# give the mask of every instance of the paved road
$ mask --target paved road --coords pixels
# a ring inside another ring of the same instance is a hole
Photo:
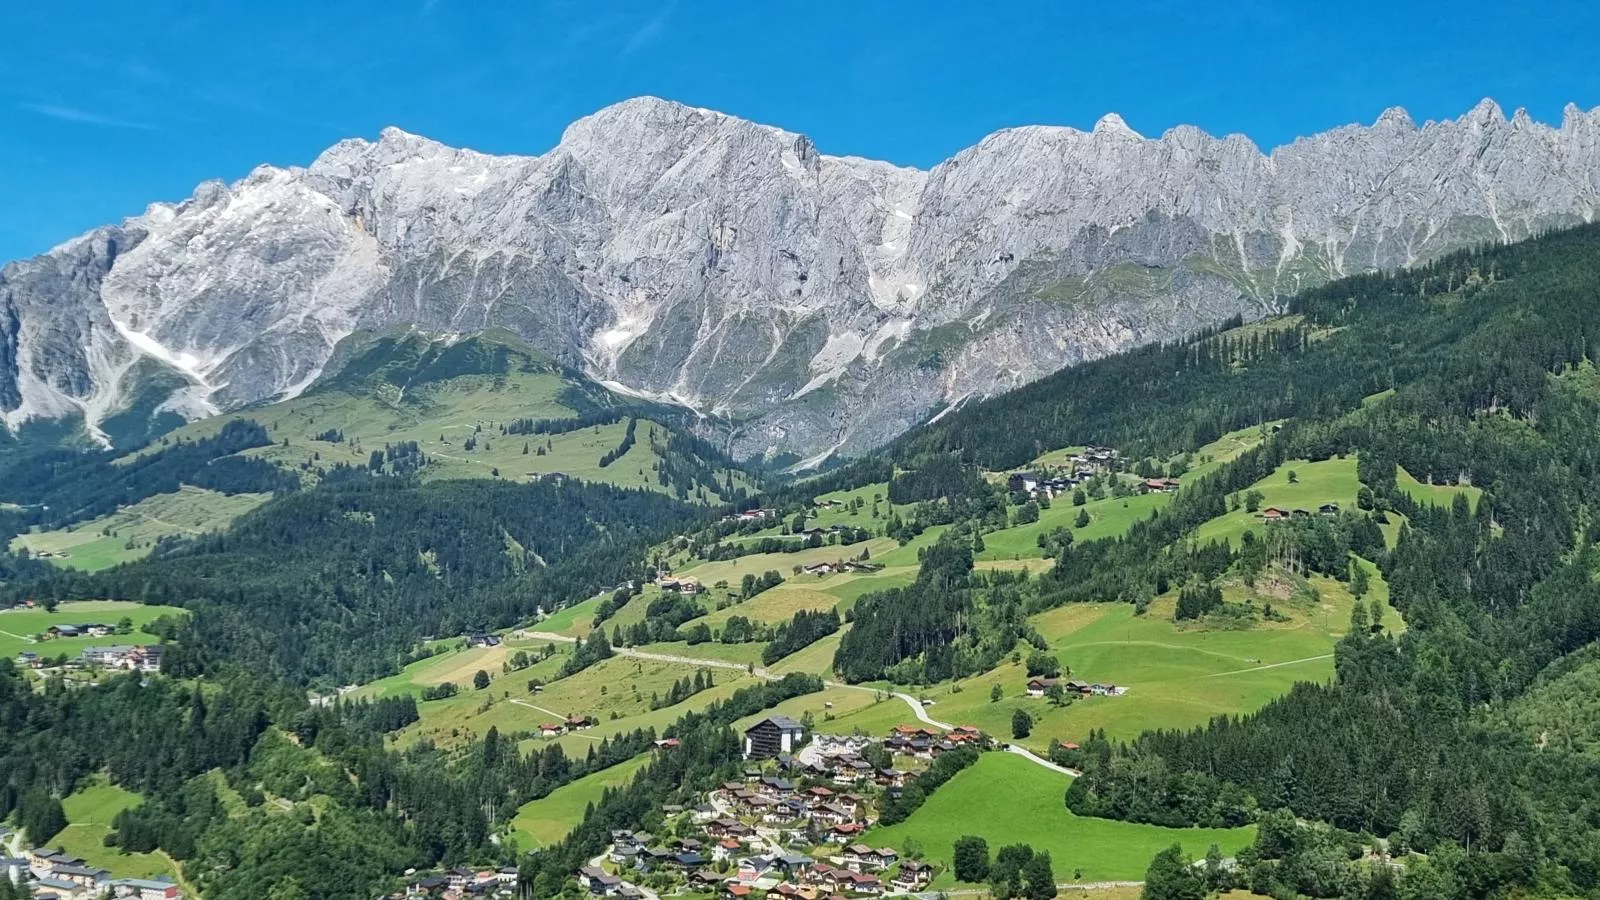
[[[615,647],[614,651],[618,656],[677,664],[746,671],[763,680],[776,680],[779,676],[762,667],[752,667],[734,662],[704,659],[640,651],[630,648]],[[897,692],[886,692],[891,696],[899,699],[908,705],[918,720],[931,727],[946,731],[953,730],[954,726],[931,717],[918,699],[908,694]],[[1078,773],[1050,762],[1016,745],[1009,745],[1007,750],[1046,768],[1075,778]],[[861,691],[876,694],[887,693],[880,689],[825,680],[825,687]],[[574,643],[578,640],[568,636],[544,632],[528,632],[530,639]],[[519,704],[532,707],[527,702]]]
[[[1072,778],[1079,777],[1081,773],[1071,769],[1054,763],[1037,755],[1023,747],[1015,744],[1008,744],[1005,748],[1007,752],[1020,756],[1038,765]]]

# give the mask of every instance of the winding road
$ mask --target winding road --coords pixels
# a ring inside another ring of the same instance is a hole
[[[614,652],[617,656],[665,663],[743,671],[763,680],[776,680],[781,677],[762,667],[754,667],[738,663],[640,651],[631,648],[613,647]],[[944,731],[953,730],[953,725],[932,718],[919,700],[908,694],[826,680],[825,687],[866,692],[876,695],[885,694],[899,699],[908,705],[917,719],[928,726]],[[1080,773],[1056,764],[1016,744],[1007,744],[1005,750],[1053,772],[1076,778]],[[527,632],[529,639],[570,643],[577,643],[577,638],[546,632]],[[510,702],[552,715],[557,714],[524,701],[514,700]]]

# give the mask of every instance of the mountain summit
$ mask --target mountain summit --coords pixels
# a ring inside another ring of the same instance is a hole
[[[1241,313],[1250,318],[1278,309],[1280,297],[1348,273],[1415,264],[1453,249],[1592,220],[1600,206],[1600,112],[1569,107],[1558,129],[1485,101],[1459,119],[1415,125],[1403,110],[1389,109],[1371,126],[1345,126],[1263,153],[1241,135],[1218,139],[1187,125],[1147,139],[1110,114],[1089,131],[1039,126],[1001,130],[928,171],[820,153],[806,136],[651,97],[613,105],[574,123],[544,156],[490,156],[387,128],[376,141],[343,140],[306,168],[261,167],[236,184],[203,183],[191,198],[94,231],[0,271],[0,413],[12,430],[31,420],[81,416],[92,434],[128,408],[193,417],[298,394],[315,381],[339,341],[356,332],[404,324],[447,335],[502,328],[617,391],[669,401],[730,420],[738,455],[784,452],[806,457],[863,451],[965,399],[1005,390],[1065,366],[1151,340],[1174,338]]]

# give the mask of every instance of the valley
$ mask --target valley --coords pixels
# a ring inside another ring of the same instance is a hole
[[[0,458],[19,478],[0,517],[12,546],[0,587],[0,716],[17,725],[0,743],[20,790],[0,795],[0,820],[108,879],[175,878],[204,900],[234,900],[320,865],[319,880],[377,894],[490,893],[704,898],[959,893],[1100,897],[1194,879],[1202,896],[1368,896],[1384,878],[1429,897],[1431,879],[1481,866],[1498,897],[1565,883],[1581,894],[1594,711],[1583,699],[1600,621],[1590,435],[1600,407],[1584,376],[1597,230],[1591,226],[1298,294],[1290,312],[1088,362],[1011,393],[959,408],[873,454],[799,477],[735,462],[689,417],[594,390],[515,338],[363,334],[300,396],[186,424],[135,450],[83,454],[44,448]],[[160,646],[153,666],[98,653],[117,643]]]

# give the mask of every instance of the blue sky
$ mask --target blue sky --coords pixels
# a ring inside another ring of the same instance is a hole
[[[1372,121],[1386,106],[1404,105],[1418,121],[1460,115],[1485,95],[1555,123],[1565,102],[1600,106],[1600,69],[1594,63],[1600,4],[1455,2],[1137,2],[1062,0],[1003,3],[819,0],[803,3],[592,0],[551,2],[476,0],[259,0],[253,3],[55,0],[0,5],[0,261],[31,255],[88,228],[139,212],[152,200],[180,200],[205,178],[238,179],[258,163],[303,164],[342,136],[374,136],[385,124],[490,152],[543,153],[572,119],[629,96],[654,94],[809,133],[824,153],[864,155],[926,167],[1003,126],[1042,123],[1088,127],[1110,110],[1147,135],[1187,121],[1215,133],[1244,132],[1265,148],[1339,123]]]

